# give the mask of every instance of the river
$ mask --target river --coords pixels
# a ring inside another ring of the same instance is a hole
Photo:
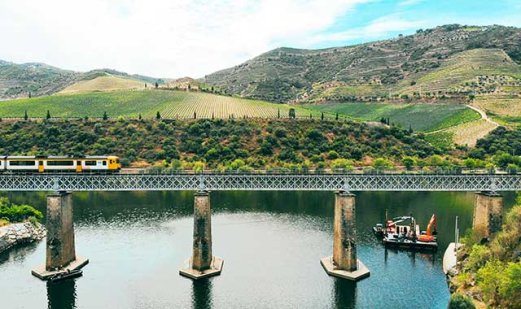
[[[0,303],[2,308],[230,308],[446,308],[449,296],[441,261],[444,249],[453,240],[455,216],[459,216],[461,231],[471,227],[474,194],[439,192],[357,192],[358,256],[371,272],[370,277],[356,283],[327,276],[319,263],[321,257],[332,255],[332,242],[334,193],[328,192],[211,192],[213,247],[214,254],[225,259],[222,275],[196,283],[177,274],[179,268],[191,254],[193,192],[78,192],[73,194],[76,247],[77,255],[89,258],[91,263],[85,267],[83,277],[50,285],[32,276],[30,270],[45,261],[45,241],[20,247],[0,255]],[[375,223],[384,221],[386,208],[390,216],[414,215],[424,230],[432,213],[437,214],[440,250],[434,255],[385,249],[372,233],[371,228]],[[15,203],[28,203],[45,212],[45,193],[9,193]],[[505,194],[505,211],[514,203],[514,194]]]

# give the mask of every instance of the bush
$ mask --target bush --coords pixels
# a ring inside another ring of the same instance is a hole
[[[6,205],[5,204],[0,206],[0,217],[8,219],[11,222],[22,222],[32,217],[37,218],[35,219],[40,220],[43,218],[43,214],[39,211],[33,207],[28,205],[14,205],[16,204]]]
[[[373,163],[373,167],[377,170],[383,170],[390,169],[393,167],[393,163],[387,159],[383,158],[377,158]]]
[[[449,301],[448,308],[451,309],[474,309],[475,307],[471,299],[463,295],[457,293],[452,295]]]

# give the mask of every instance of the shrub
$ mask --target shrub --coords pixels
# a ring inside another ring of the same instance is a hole
[[[449,301],[448,308],[451,309],[474,309],[475,307],[471,299],[463,295],[457,293],[452,295]]]
[[[37,218],[35,219],[40,220],[43,218],[43,214],[39,211],[33,207],[28,205],[18,205],[12,204],[8,205],[4,204],[0,206],[0,218],[5,218],[12,222],[22,222],[32,217]]]
[[[467,262],[465,265],[465,270],[468,271],[475,271],[479,269],[481,267],[485,265],[486,261],[488,261],[491,257],[491,252],[489,248],[485,246],[476,244],[472,246]]]
[[[393,167],[393,163],[387,159],[383,158],[377,158],[373,163],[373,167],[378,170],[390,169]]]

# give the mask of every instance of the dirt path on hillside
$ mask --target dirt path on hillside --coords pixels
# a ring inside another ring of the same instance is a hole
[[[470,105],[465,105],[469,108],[477,112],[481,115],[482,119],[483,119],[490,123],[496,125],[494,126],[499,126],[499,124],[488,117],[488,116],[485,111],[482,110],[474,106]]]

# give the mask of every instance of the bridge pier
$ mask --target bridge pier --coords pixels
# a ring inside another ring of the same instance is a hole
[[[45,280],[54,275],[82,268],[89,262],[88,259],[76,256],[75,248],[73,218],[72,193],[62,191],[47,196],[47,219],[46,226],[47,230],[46,249],[46,263],[32,270],[32,274],[40,279]]]
[[[212,255],[211,215],[211,209],[209,193],[208,191],[198,191],[194,196],[194,219],[193,242],[193,251],[192,256],[189,260],[185,262],[185,267],[180,270],[180,275],[196,280],[199,279],[217,275],[221,273],[224,261],[220,258]]]
[[[356,246],[356,231],[355,208],[355,195],[345,191],[337,191],[335,194],[334,224],[333,256],[325,257],[321,261],[322,266],[329,275],[347,279],[357,281],[369,276],[370,272],[367,268],[361,261],[357,259]]]
[[[502,221],[503,198],[499,193],[487,191],[476,193],[475,200],[473,218],[473,229],[484,238],[488,238],[492,234],[500,230]]]

